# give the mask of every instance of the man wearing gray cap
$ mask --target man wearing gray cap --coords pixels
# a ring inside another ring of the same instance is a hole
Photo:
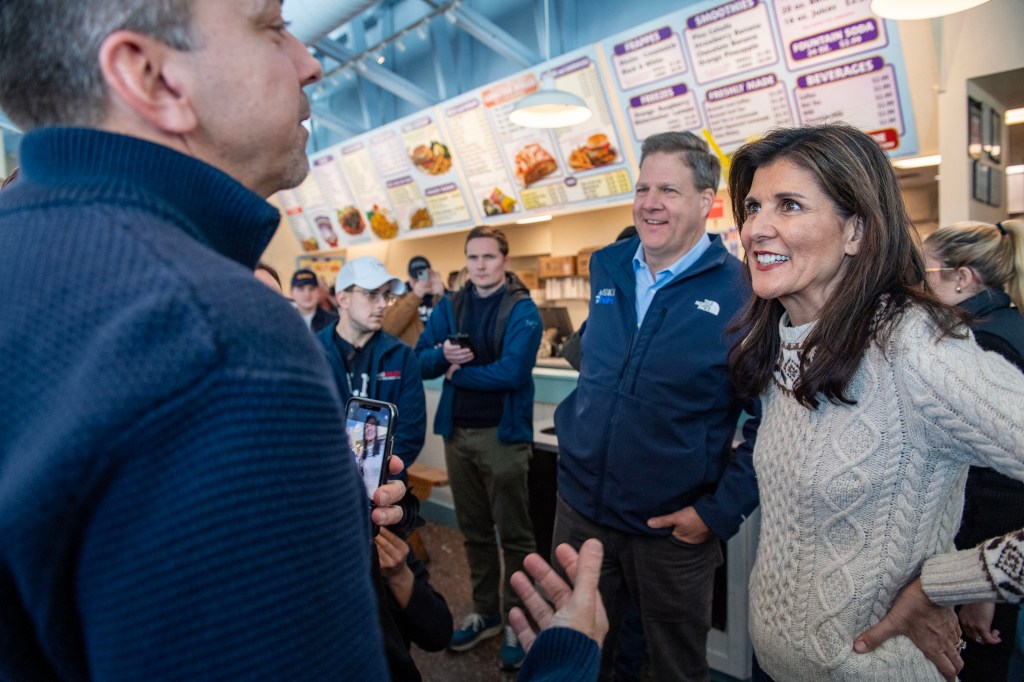
[[[389,402],[397,405],[400,422],[396,434],[393,451],[407,466],[415,460],[423,446],[426,420],[425,395],[418,362],[411,348],[381,329],[383,314],[394,296],[403,292],[404,284],[391,274],[377,258],[367,256],[354,259],[345,264],[340,272],[335,285],[339,314],[336,324],[325,327],[316,336],[325,352],[344,405],[350,397],[362,397]]]

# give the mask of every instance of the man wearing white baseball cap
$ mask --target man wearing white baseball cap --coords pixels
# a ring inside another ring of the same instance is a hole
[[[320,331],[317,337],[326,354],[342,399],[342,405],[351,397],[362,397],[391,402],[398,406],[400,421],[394,444],[394,454],[400,456],[407,466],[416,459],[424,442],[426,417],[424,390],[418,363],[412,349],[381,329],[384,311],[395,296],[401,294],[405,287],[402,281],[391,274],[377,258],[366,256],[347,261],[338,275],[335,286],[339,315],[337,323]]]
[[[426,421],[425,393],[418,362],[411,347],[381,329],[383,313],[393,298],[406,288],[401,280],[391,275],[378,259],[368,256],[354,259],[343,265],[335,284],[339,316],[337,323],[321,330],[316,336],[324,351],[344,405],[353,396],[390,402],[397,406],[398,414],[393,451],[407,466],[416,460],[424,442]],[[444,599],[429,585],[426,572],[413,569],[420,563],[406,556],[385,575],[395,575],[394,580],[377,575],[374,580],[380,605],[391,615],[381,620],[388,664],[393,679],[418,679],[415,662],[408,650],[408,637],[423,649],[435,651],[445,647],[452,630],[452,618]],[[375,565],[381,565],[378,553],[383,543],[391,549],[408,547],[403,538],[382,533],[376,537],[373,558]],[[397,575],[412,579],[412,585],[401,579]],[[406,623],[420,623],[417,627],[406,627]],[[423,638],[421,632],[429,632],[431,637]]]

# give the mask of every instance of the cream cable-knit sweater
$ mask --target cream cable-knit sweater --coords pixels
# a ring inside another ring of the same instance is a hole
[[[937,339],[925,313],[914,308],[905,315],[884,350],[873,345],[867,352],[849,388],[856,405],[836,405],[825,401],[816,411],[801,406],[790,393],[799,368],[797,354],[813,323],[793,328],[779,322],[783,353],[774,383],[763,396],[763,416],[754,453],[763,516],[756,564],[750,580],[750,628],[756,654],[764,670],[779,682],[835,680],[941,680],[939,673],[907,637],[894,637],[870,654],[855,654],[851,648],[855,638],[885,615],[900,588],[918,575],[926,558],[950,552],[961,515],[968,465],[989,466],[1014,477],[1024,478],[1024,382],[1019,372],[1001,356],[980,350],[972,339]]]

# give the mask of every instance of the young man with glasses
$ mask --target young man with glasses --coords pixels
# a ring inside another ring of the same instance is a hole
[[[350,397],[362,397],[390,402],[397,406],[400,420],[392,453],[400,457],[407,466],[416,460],[424,442],[426,417],[424,389],[418,364],[412,349],[381,329],[384,310],[396,295],[404,290],[403,282],[389,273],[378,259],[368,256],[354,259],[345,264],[340,272],[335,285],[339,314],[337,323],[322,330],[316,335],[324,350],[344,406]]]

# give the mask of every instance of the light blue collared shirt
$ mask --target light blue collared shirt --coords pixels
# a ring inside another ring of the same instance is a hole
[[[644,254],[642,242],[638,247],[633,257],[633,268],[635,276],[636,308],[637,327],[641,325],[657,291],[695,263],[711,245],[711,238],[705,233],[691,249],[672,264],[654,274],[644,260]]]

